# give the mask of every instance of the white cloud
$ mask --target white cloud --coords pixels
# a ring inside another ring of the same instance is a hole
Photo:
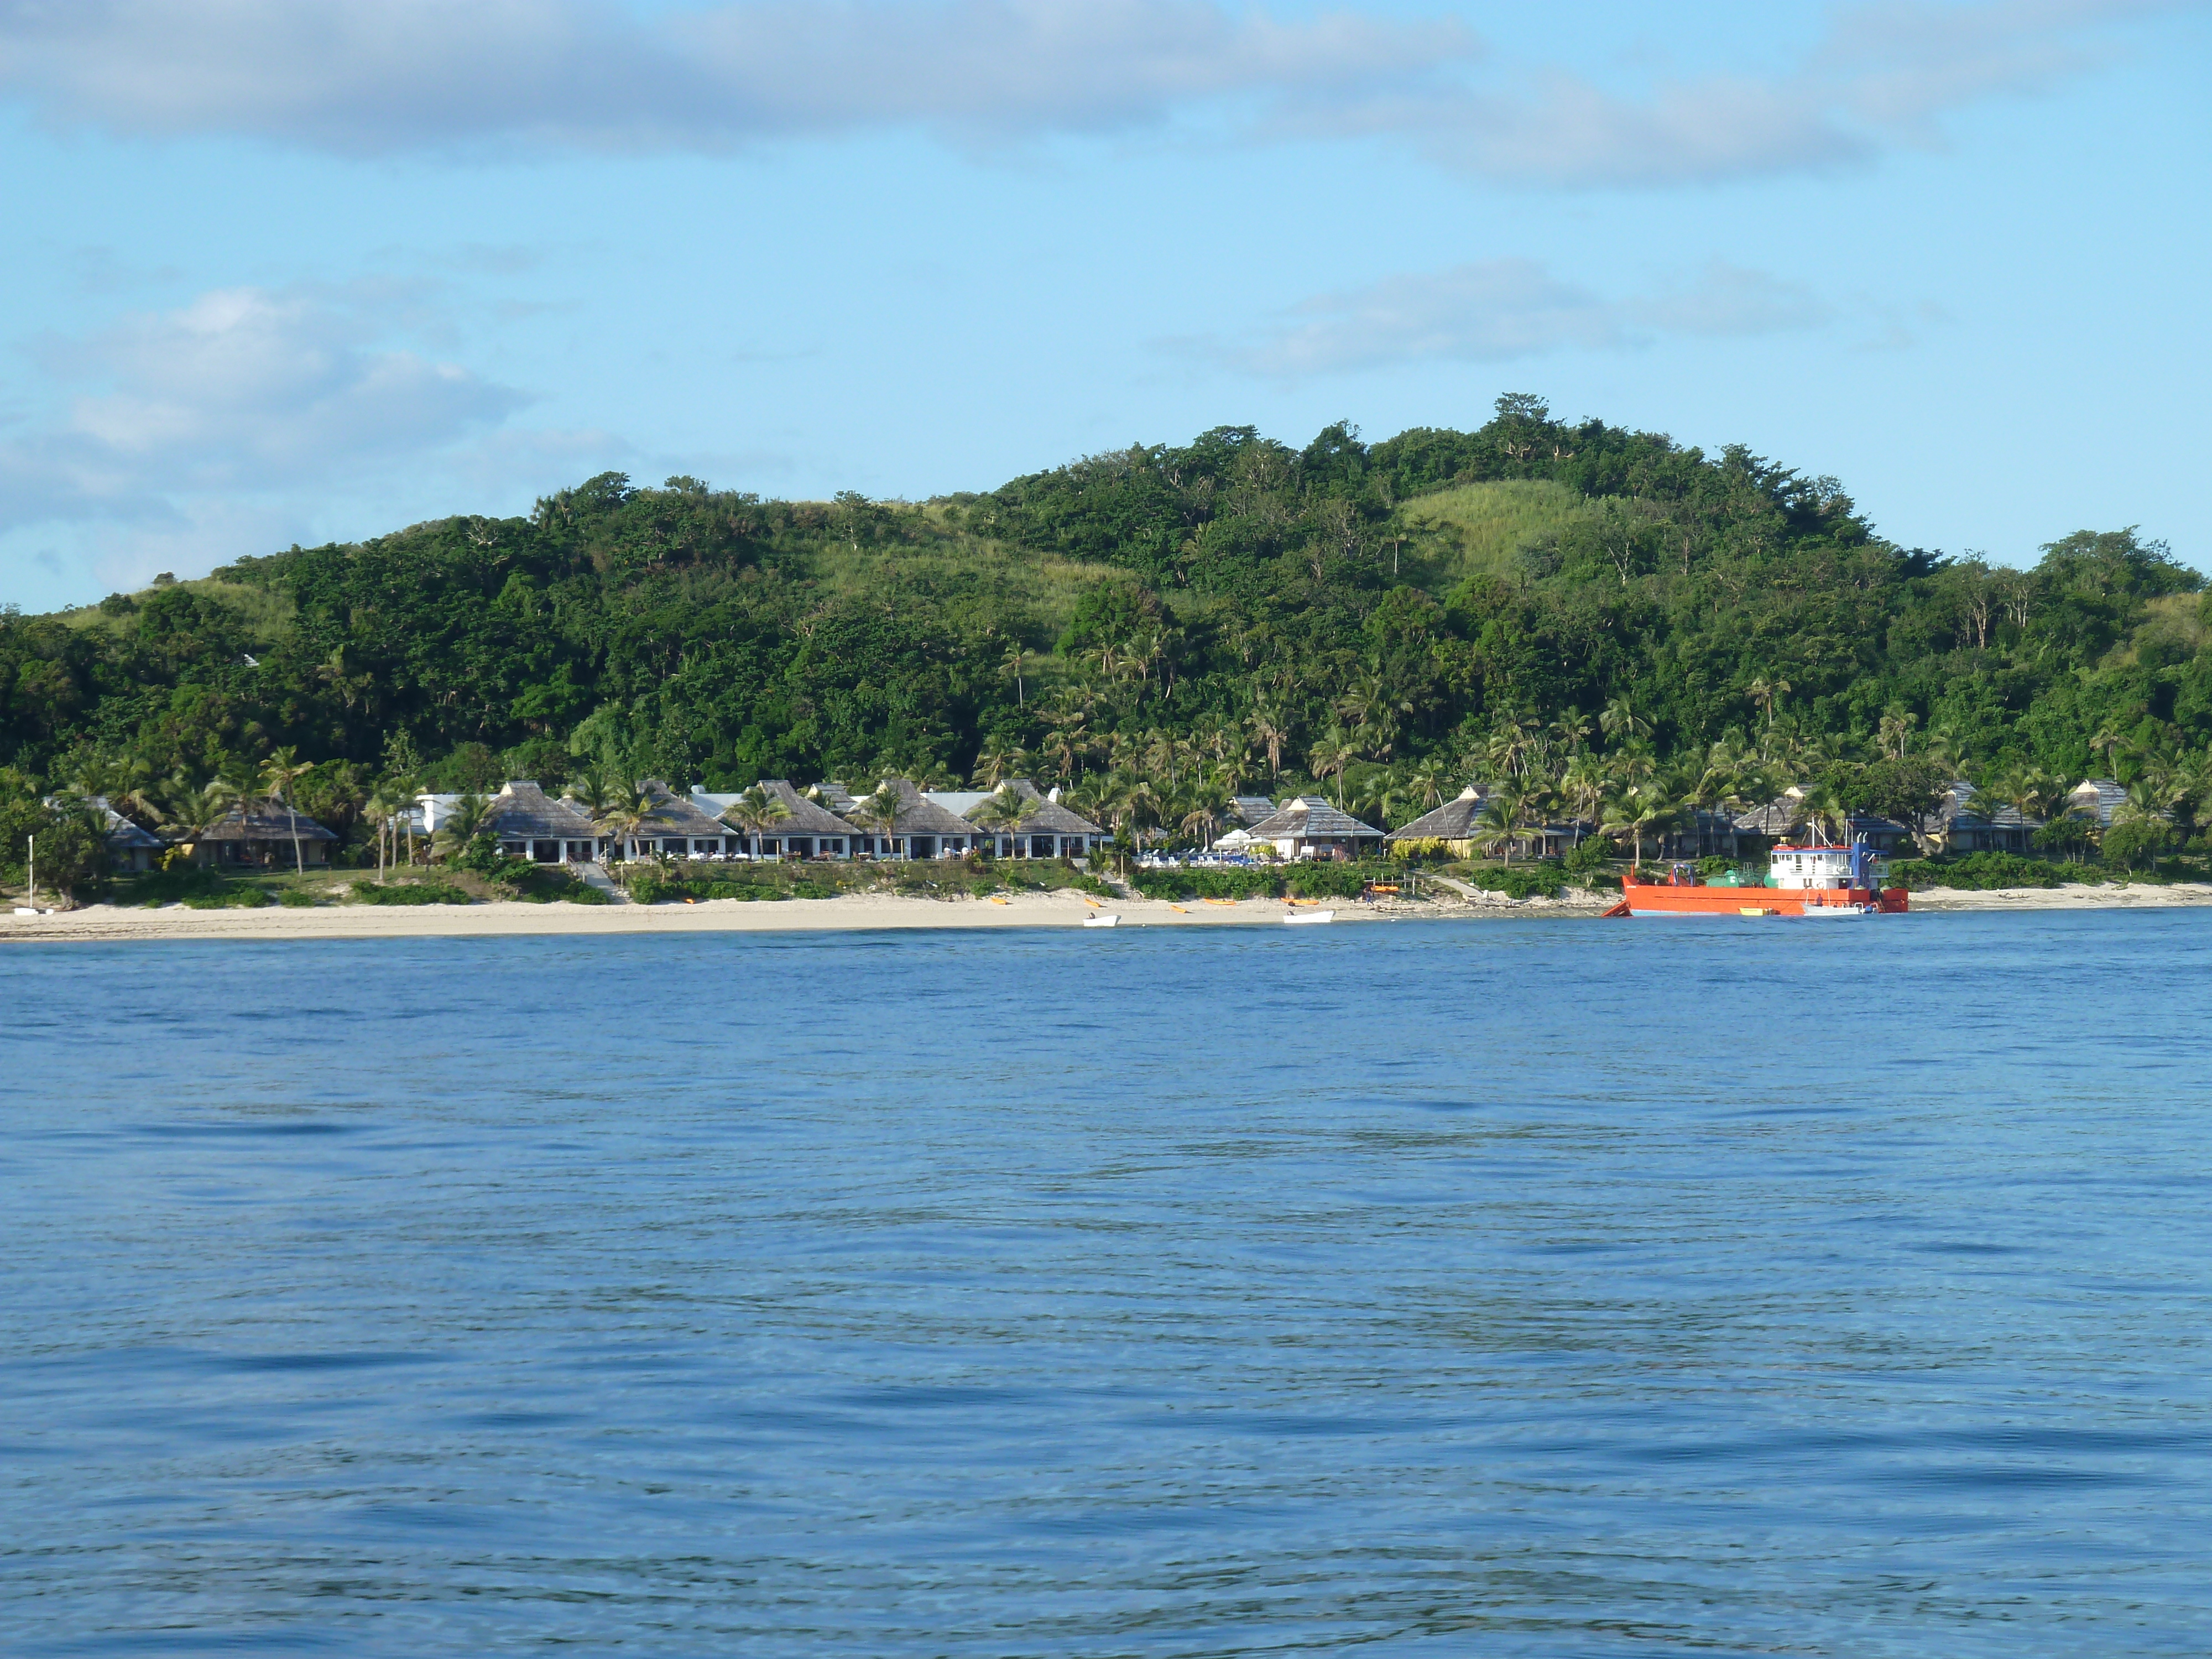
[[[1836,9],[1826,36],[1794,68],[1766,77],[1711,74],[1660,80],[1640,91],[1618,92],[1556,67],[1516,74],[1527,90],[1504,94],[1462,79],[1307,112],[1301,117],[1311,132],[1401,137],[1445,168],[1500,182],[1563,187],[1673,185],[1861,165],[1895,145],[1938,143],[1942,116],[1990,97],[2039,94],[2115,56],[2114,26],[2161,12],[2203,9],[2204,0],[1986,0],[1967,4],[1883,0]]]
[[[1209,0],[816,0],[816,3],[720,3],[643,15],[609,0],[254,0],[0,1],[0,84],[56,122],[158,135],[239,131],[352,155],[521,142],[616,149],[723,149],[750,139],[920,124],[970,136],[1103,130],[1160,121],[1193,101],[1232,97],[1337,96],[1413,81],[1474,53],[1473,36],[1455,21],[1389,22],[1344,12],[1287,23],[1256,11],[1234,15]]]
[[[1662,185],[1859,164],[1897,143],[1931,143],[1942,114],[1983,98],[2039,91],[2108,57],[2112,25],[2203,0],[1884,0],[1838,9],[1826,37],[1795,67],[1766,76],[1697,73],[1620,91],[1555,64],[1483,65],[1482,43],[1456,19],[1391,20],[1344,9],[1286,20],[1213,0],[732,0],[643,11],[612,0],[0,0],[0,88],[51,123],[146,135],[241,134],[346,155],[572,148],[620,151],[721,151],[753,141],[920,126],[966,144],[1162,124],[1208,107],[1228,109],[1257,135],[1382,137],[1407,143],[1447,168],[1508,183],[1560,186]]]
[[[1567,349],[1614,349],[1635,347],[1662,335],[1745,336],[1818,325],[1830,316],[1829,308],[1808,289],[1772,276],[1715,262],[1692,279],[1653,294],[1613,299],[1555,276],[1540,264],[1522,258],[1466,264],[1439,273],[1395,276],[1370,285],[1307,300],[1257,337],[1238,343],[1199,343],[1204,353],[1256,374],[1285,380],[1437,360],[1498,362]]]
[[[88,339],[45,342],[38,355],[64,390],[62,409],[43,422],[27,421],[0,439],[0,529],[57,520],[115,520],[174,526],[193,522],[191,498],[292,492],[342,481],[398,458],[434,453],[506,417],[525,400],[458,366],[381,343],[386,321],[356,296],[243,288],[207,292],[177,311],[131,317]]]

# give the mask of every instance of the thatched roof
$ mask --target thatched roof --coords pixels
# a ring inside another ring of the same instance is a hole
[[[976,833],[976,826],[926,798],[911,781],[901,778],[885,781],[895,784],[903,805],[890,835],[902,836],[912,835],[969,836]],[[884,834],[880,829],[872,827],[859,831],[863,834]],[[830,787],[823,786],[826,799]]]
[[[815,800],[810,799],[787,780],[763,780],[760,786],[785,805],[791,816],[763,831],[763,835],[849,836],[860,833],[854,826]]]
[[[222,818],[198,835],[198,842],[291,842],[295,833],[301,842],[337,842],[338,836],[304,814],[296,814],[284,808],[258,804],[234,807]]]
[[[1261,822],[1273,814],[1276,809],[1273,801],[1269,797],[1255,795],[1239,795],[1232,798],[1230,809],[1231,814],[1243,825],[1248,827]]]
[[[572,801],[548,798],[536,781],[511,780],[489,801],[478,830],[504,840],[544,839],[553,840],[592,839],[595,830],[587,813]]]
[[[652,801],[651,810],[630,834],[640,838],[680,836],[690,837],[721,837],[730,833],[728,826],[708,813],[687,797],[679,796],[658,780],[647,780],[640,786],[641,792]]]
[[[2109,827],[2113,821],[2116,811],[2126,800],[2125,787],[2113,779],[2088,779],[2077,786],[2067,796],[2066,811],[2070,814],[2094,818],[2100,825]]]
[[[1382,832],[1362,823],[1318,796],[1297,796],[1249,830],[1255,841],[1289,838],[1322,840],[1382,839]]]
[[[1391,832],[1386,839],[1395,842],[1430,840],[1465,841],[1475,837],[1477,823],[1486,805],[1486,797],[1479,786],[1470,785],[1461,795]]]
[[[2027,817],[2014,807],[1977,790],[1970,781],[1960,780],[1953,781],[1937,811],[1938,820],[1948,828],[1956,828],[1962,821],[2002,828],[2033,830],[2042,827],[2042,821]]]
[[[1024,835],[1044,833],[1097,836],[1104,834],[1103,830],[1063,804],[1039,793],[1031,781],[1024,779],[1008,779],[1005,786],[1024,797],[1027,804],[1022,817],[1012,825],[997,824],[988,827],[991,833]],[[986,795],[965,809],[971,822],[976,811],[992,797]]]

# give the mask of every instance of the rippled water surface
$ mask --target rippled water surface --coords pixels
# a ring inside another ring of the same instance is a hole
[[[0,1646],[10,1654],[289,1652],[458,1656],[554,1647],[645,1655],[1766,1654],[2198,1655],[2212,1650],[2211,912],[1752,924],[1528,922],[1297,930],[16,947],[0,953]]]

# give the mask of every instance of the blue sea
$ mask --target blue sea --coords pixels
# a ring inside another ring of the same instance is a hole
[[[1510,921],[1296,929],[15,946],[0,951],[0,1650],[10,1655],[1286,1656],[2204,1655],[2212,1640],[2212,911],[1914,916],[1864,923]]]

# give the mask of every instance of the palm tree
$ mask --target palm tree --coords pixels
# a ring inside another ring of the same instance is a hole
[[[1343,804],[1343,775],[1347,767],[1358,758],[1358,752],[1341,728],[1333,726],[1326,731],[1310,753],[1309,763],[1316,778],[1333,774],[1337,781],[1337,804],[1340,809]]]
[[[973,808],[969,817],[981,827],[1009,835],[1036,808],[1033,800],[1010,783],[1000,785],[994,793]]]
[[[2115,773],[2117,767],[2117,753],[2121,748],[2129,746],[2130,741],[2128,735],[2112,722],[2107,721],[2100,726],[2090,740],[2088,747],[2093,754],[2101,752],[2105,755],[2107,775]]]
[[[611,779],[601,780],[605,790],[599,826],[609,840],[611,850],[619,857],[623,848],[652,817],[656,806],[649,793],[635,781]]]
[[[1626,743],[1640,737],[1649,736],[1652,729],[1650,721],[1635,710],[1626,694],[1614,697],[1607,703],[1600,716],[1599,723],[1601,730],[1607,738]]]
[[[262,788],[275,804],[286,807],[295,846],[296,873],[304,875],[304,860],[296,814],[286,798],[291,785],[313,769],[311,763],[298,763],[295,748],[287,747],[276,750],[264,763],[259,780]]]
[[[779,795],[769,791],[758,781],[733,801],[725,816],[749,833],[752,839],[751,854],[757,858],[760,853],[759,839],[762,832],[775,824],[788,821],[793,815],[790,807]]]
[[[854,821],[878,836],[882,843],[880,856],[889,856],[891,839],[900,817],[906,810],[904,799],[896,780],[887,779],[881,781],[874,792],[857,803],[851,815]]]
[[[1272,778],[1280,774],[1282,751],[1291,735],[1287,722],[1272,705],[1256,702],[1249,721],[1253,738],[1263,747],[1267,756]]]
[[[1786,694],[1793,689],[1790,682],[1778,678],[1771,678],[1762,676],[1753,680],[1747,688],[1747,696],[1764,711],[1765,726],[1770,731],[1773,724],[1775,704],[1779,696]]]
[[[1559,789],[1575,818],[1576,845],[1579,845],[1582,823],[1597,814],[1606,796],[1607,786],[1605,767],[1596,757],[1583,752],[1577,754],[1562,771]]]
[[[161,796],[161,825],[189,856],[204,834],[226,817],[240,799],[240,791],[227,780],[219,776],[197,787],[179,773]]]
[[[381,886],[386,878],[387,841],[391,835],[391,827],[401,810],[400,801],[387,784],[380,784],[370,794],[363,808],[364,815],[376,826],[377,883]]]
[[[1633,836],[1635,863],[1640,866],[1644,835],[1665,828],[1678,810],[1656,782],[1632,785],[1611,799],[1602,832],[1610,835],[1626,834]]]
[[[1018,643],[1008,648],[1002,661],[1000,672],[1002,678],[1011,678],[1016,684],[1018,696],[1018,708],[1025,707],[1025,696],[1024,684],[1024,674],[1027,656],[1024,647]]]
[[[994,743],[987,745],[979,754],[970,777],[971,783],[987,789],[996,789],[1009,777],[1021,775],[1028,769],[1030,757],[1020,745]]]
[[[1502,848],[1504,865],[1510,869],[1514,842],[1519,835],[1528,805],[1528,792],[1510,782],[1500,785],[1491,795],[1477,821],[1477,843],[1493,851]]]

